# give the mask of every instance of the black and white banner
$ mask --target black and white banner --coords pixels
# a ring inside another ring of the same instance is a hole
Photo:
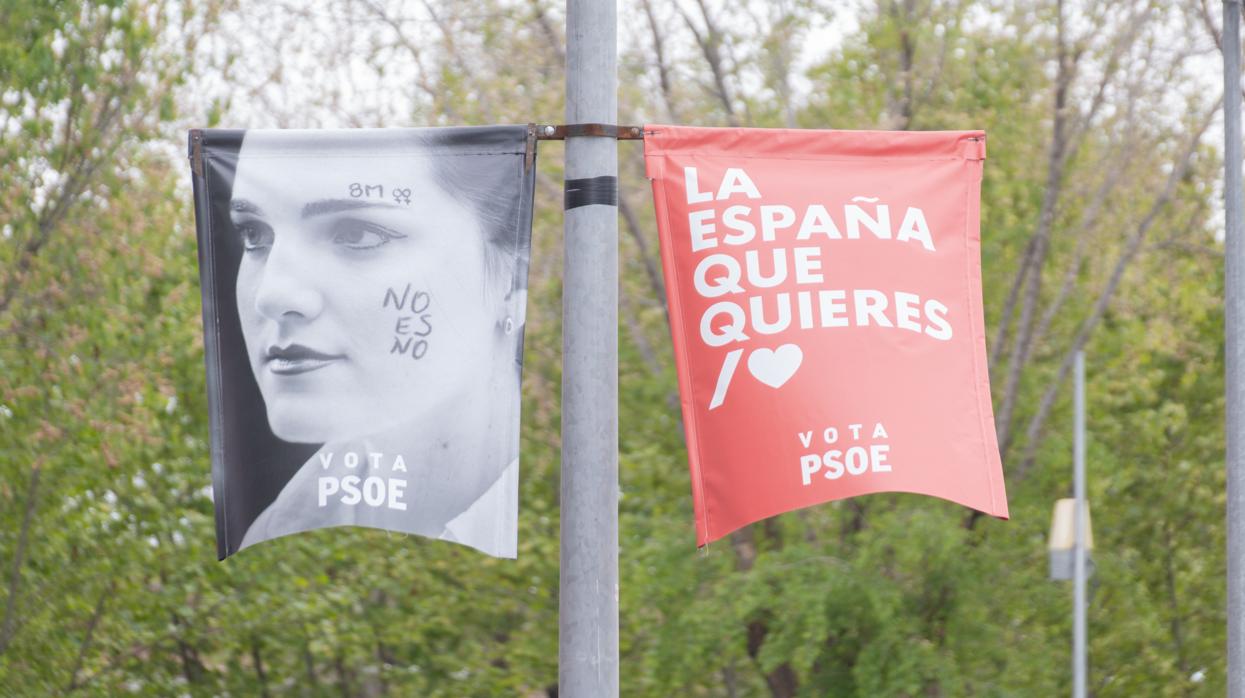
[[[516,556],[520,383],[534,176],[526,126],[322,131],[204,130],[191,133],[212,436],[213,483],[220,559],[257,542],[301,531],[343,525],[374,527],[454,541],[502,558]]]

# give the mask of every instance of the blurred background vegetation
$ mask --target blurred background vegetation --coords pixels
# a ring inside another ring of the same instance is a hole
[[[1222,254],[1219,3],[1211,0],[780,0],[776,1],[634,0],[620,5],[620,122],[854,129],[987,129],[990,144],[983,191],[983,268],[992,384],[1013,520],[997,522],[938,499],[878,494],[782,515],[697,552],[650,194],[638,144],[621,143],[621,656],[624,696],[1052,696],[1070,691],[1070,587],[1047,580],[1045,540],[1053,500],[1070,493],[1070,362],[1076,348],[1088,351],[1089,467],[1097,568],[1090,611],[1091,692],[1098,696],[1219,696],[1225,691]],[[525,377],[519,560],[493,560],[458,546],[361,529],[326,530],[268,542],[219,564],[215,558],[199,283],[185,141],[189,126],[303,127],[563,122],[564,10],[560,0],[97,0],[0,1],[0,695],[556,696],[560,383],[561,143],[541,143]]]

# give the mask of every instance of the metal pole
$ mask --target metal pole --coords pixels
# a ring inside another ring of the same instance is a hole
[[[1225,138],[1225,346],[1227,526],[1227,649],[1228,697],[1245,698],[1245,636],[1242,625],[1245,621],[1245,482],[1245,457],[1241,437],[1245,432],[1245,384],[1242,380],[1242,371],[1245,366],[1245,312],[1242,270],[1242,232],[1241,53],[1240,38],[1241,0],[1224,0],[1223,27]]]
[[[618,527],[617,310],[618,306],[617,143],[612,137],[567,136],[565,152],[566,197],[564,227],[563,354],[559,648],[559,695],[565,698],[607,698],[619,695],[618,654]],[[566,123],[613,123],[617,122],[616,11],[614,0],[567,0]]]
[[[1078,351],[1075,357],[1074,440],[1074,619],[1073,662],[1074,685],[1073,698],[1086,698],[1087,668],[1087,629],[1086,584],[1087,570],[1086,537],[1085,427],[1085,376],[1084,351]]]

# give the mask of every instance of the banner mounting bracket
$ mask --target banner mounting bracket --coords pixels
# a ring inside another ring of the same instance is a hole
[[[537,140],[564,140],[569,137],[594,137],[613,138],[617,140],[643,140],[644,136],[643,126],[622,126],[613,124],[593,123],[582,123],[578,124],[550,124],[537,126],[536,135]]]
[[[536,123],[529,123],[526,128],[525,143],[524,174],[530,172],[535,160],[536,151],[537,127]]]
[[[196,176],[203,177],[204,173],[202,145],[203,141],[203,131],[200,129],[191,129],[189,133],[188,153],[192,171]]]

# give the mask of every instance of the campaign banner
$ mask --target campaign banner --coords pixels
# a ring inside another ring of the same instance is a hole
[[[986,136],[982,131],[871,132],[720,128],[646,125],[646,167],[653,186],[692,483],[698,545],[704,545],[760,519],[810,505],[875,492],[912,492],[944,498],[1004,519],[1008,512],[989,390],[980,275],[979,197]]]
[[[332,130],[195,130],[189,134],[203,303],[214,496],[219,559],[258,542],[310,529],[349,525],[385,529],[453,541],[501,558],[516,556],[520,385],[534,178],[534,142],[526,125],[493,127]]]

